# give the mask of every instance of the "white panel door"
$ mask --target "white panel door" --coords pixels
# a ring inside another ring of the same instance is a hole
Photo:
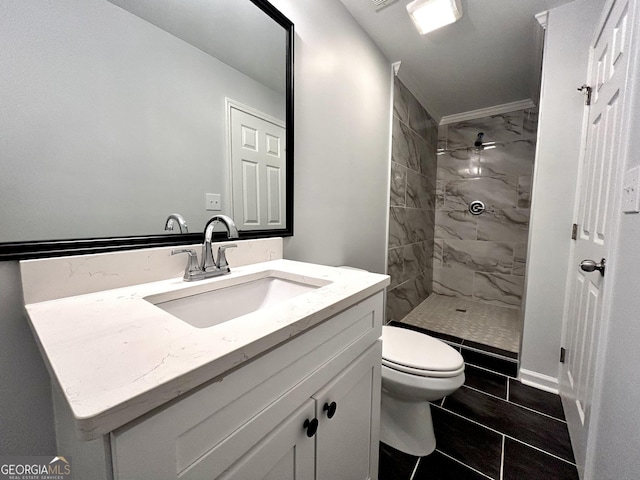
[[[627,74],[629,35],[629,0],[616,0],[608,3],[609,15],[598,31],[590,49],[590,70],[588,83],[592,88],[591,104],[583,138],[585,142],[576,209],[577,236],[571,259],[572,270],[567,294],[568,308],[565,323],[565,341],[566,354],[561,381],[561,392],[578,467],[584,467],[597,353],[597,346],[607,300],[603,294],[607,276],[598,271],[586,272],[579,266],[583,260],[592,260],[599,263],[608,257],[610,243],[615,179],[622,166],[618,160],[618,151],[622,122],[622,103]]]
[[[285,180],[286,176],[286,137],[284,128],[266,119],[231,106],[230,123],[233,217],[239,231],[286,228],[285,202],[286,190]]]

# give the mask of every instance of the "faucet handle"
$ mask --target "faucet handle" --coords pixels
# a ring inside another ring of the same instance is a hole
[[[202,272],[198,263],[198,259],[196,251],[192,249],[176,249],[171,251],[171,255],[173,255],[185,253],[189,255],[188,263],[185,269],[184,277],[183,277],[185,281],[189,281],[195,279],[195,277],[201,274]]]
[[[229,248],[233,248],[237,247],[237,244],[230,244],[224,245],[219,247],[217,255],[216,265],[219,269],[228,268],[228,263],[226,257],[226,250]]]

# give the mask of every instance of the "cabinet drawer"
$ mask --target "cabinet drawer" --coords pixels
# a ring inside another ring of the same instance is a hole
[[[240,458],[230,452],[245,453],[261,438],[281,422],[314,393],[340,371],[345,368],[380,337],[383,317],[382,306],[382,293],[378,293],[237,369],[182,397],[111,434],[114,476],[121,479],[150,478],[191,478],[187,471],[196,471],[199,464],[208,464],[207,458],[218,459],[218,446],[221,459],[227,456]],[[257,431],[252,435],[242,434],[245,423],[255,418]],[[225,460],[215,460],[216,465],[228,464]],[[207,469],[207,479],[216,477]]]

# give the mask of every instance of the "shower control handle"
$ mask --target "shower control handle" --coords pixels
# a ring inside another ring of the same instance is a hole
[[[583,271],[588,272],[593,272],[598,270],[602,276],[604,276],[605,270],[605,265],[606,261],[603,257],[599,263],[597,263],[593,260],[584,260],[580,263],[580,267]]]

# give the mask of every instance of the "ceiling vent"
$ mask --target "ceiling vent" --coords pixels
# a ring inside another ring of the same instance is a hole
[[[380,10],[392,4],[397,2],[399,0],[371,0],[374,6],[377,10]]]

